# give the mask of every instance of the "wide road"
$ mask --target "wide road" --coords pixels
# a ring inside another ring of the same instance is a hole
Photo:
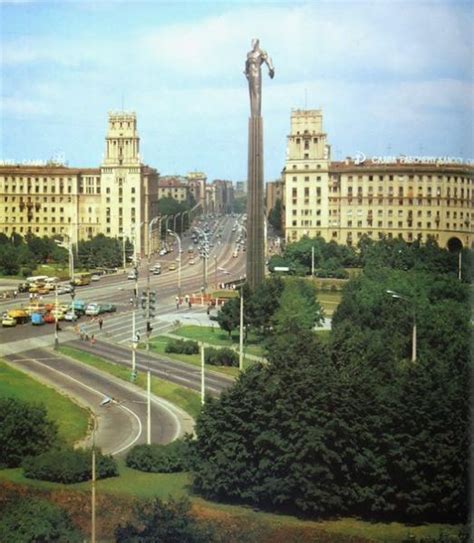
[[[213,290],[216,283],[238,279],[244,274],[246,253],[241,251],[236,259],[232,256],[235,249],[235,242],[238,232],[232,231],[236,220],[230,217],[226,217],[220,220],[220,224],[223,228],[222,238],[219,240],[214,237],[207,268],[209,291]],[[132,296],[135,282],[127,279],[127,274],[120,274],[103,277],[99,281],[88,286],[76,288],[76,298],[88,302],[109,302],[117,305],[117,314],[103,316],[104,320],[121,318],[131,323],[131,312],[130,300]],[[151,265],[160,262],[162,266],[162,275],[150,277],[150,287],[157,292],[157,313],[168,313],[176,308],[175,299],[177,292],[177,271],[169,271],[168,266],[176,261],[177,250],[163,257],[152,256]],[[203,283],[203,263],[195,252],[193,256],[186,251],[194,244],[185,236],[182,243],[183,251],[182,257],[181,294],[198,294]],[[49,335],[52,345],[53,325],[46,325],[38,327],[27,324],[10,328],[0,328],[0,345],[14,342]],[[0,312],[16,307],[28,304],[28,294],[21,294],[17,300],[0,301]],[[144,258],[140,267],[138,285],[140,294],[147,285],[148,263]],[[62,295],[59,301],[70,302],[70,295]],[[54,302],[54,296],[45,296],[43,301]],[[144,333],[144,321],[139,323],[138,330]],[[89,322],[90,318],[83,316],[79,322]],[[71,326],[67,323],[62,323],[63,330]],[[189,260],[195,260],[194,266],[189,264]],[[142,311],[138,311],[136,316],[140,317]],[[154,334],[160,333],[157,326]],[[160,321],[158,316],[155,320]]]
[[[133,445],[146,442],[147,432],[147,417],[146,394],[141,389],[89,366],[77,362],[46,349],[34,349],[5,357],[9,364],[28,373],[40,381],[50,385],[71,397],[81,405],[91,410],[96,419],[96,443],[105,454],[124,455]],[[187,432],[192,432],[193,422],[189,415],[171,404],[153,396],[151,406],[151,442],[167,444]],[[100,404],[106,398],[113,399],[105,405]]]
[[[137,351],[136,356],[136,366],[138,371],[146,371],[149,369],[153,375],[166,380],[191,389],[198,392],[201,392],[201,371],[199,367],[195,367],[183,362],[166,360],[157,355],[147,353],[143,351]],[[71,346],[86,352],[89,352],[107,360],[131,369],[131,361],[130,350],[110,343],[98,341],[93,345],[88,342],[78,340],[67,343]],[[205,371],[205,392],[216,397],[233,383],[233,379],[212,371]]]

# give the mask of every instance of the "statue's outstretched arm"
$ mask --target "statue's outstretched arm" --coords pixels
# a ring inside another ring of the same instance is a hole
[[[271,59],[266,52],[262,52],[262,59],[267,65],[269,70],[269,74],[270,78],[273,78],[275,73],[274,67]]]

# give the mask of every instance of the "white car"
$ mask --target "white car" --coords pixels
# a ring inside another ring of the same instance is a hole
[[[64,314],[64,320],[69,321],[74,321],[78,319],[79,318],[77,313],[73,313],[72,311],[69,311]]]
[[[163,256],[167,254],[167,250],[163,248],[163,249],[160,250],[159,253],[160,256]]]
[[[85,312],[86,315],[93,316],[99,315],[100,311],[100,305],[96,303],[91,303],[87,305]]]
[[[137,277],[135,272],[133,271],[129,273],[128,276],[127,276],[129,280],[135,280]]]
[[[99,281],[100,279],[100,275],[95,274],[91,276],[91,281]]]

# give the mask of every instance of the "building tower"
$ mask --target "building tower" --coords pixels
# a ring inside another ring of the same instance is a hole
[[[147,220],[148,195],[143,182],[142,167],[140,163],[139,146],[139,138],[137,133],[136,116],[135,112],[110,112],[108,118],[108,125],[105,154],[101,169],[102,224],[106,227],[104,233],[108,236],[132,240],[138,252],[142,252],[144,240],[142,235],[136,230],[142,221]]]
[[[287,157],[283,173],[285,210],[284,215],[285,232],[287,241],[295,241],[304,236],[315,237],[322,234],[328,227],[328,189],[330,154],[330,148],[327,142],[327,136],[323,129],[321,110],[293,110],[291,114],[291,126],[287,144]]]

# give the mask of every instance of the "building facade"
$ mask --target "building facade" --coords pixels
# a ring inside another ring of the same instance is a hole
[[[375,157],[371,159],[360,157],[339,162],[330,162],[330,151],[322,125],[322,114],[320,110],[302,111],[292,111],[290,134],[288,138],[287,158],[283,172],[284,188],[284,216],[285,236],[288,242],[295,241],[304,236],[312,237],[321,236],[327,241],[333,240],[345,244],[356,244],[361,237],[366,235],[374,239],[391,238],[401,238],[408,242],[419,240],[424,242],[430,237],[434,238],[441,247],[472,247],[474,243],[473,229],[474,213],[474,166],[454,160],[413,157]]]
[[[265,213],[268,218],[271,211],[275,206],[278,199],[283,203],[283,193],[284,183],[280,180],[271,182],[267,182],[265,188]]]
[[[141,223],[147,222],[156,214],[158,171],[141,164],[135,113],[109,112],[104,161],[100,168],[70,168],[63,165],[51,163],[39,166],[13,165],[0,165],[0,231],[9,236],[14,232],[24,236],[29,232],[39,236],[67,235],[74,243],[82,239],[89,239],[100,233],[113,237],[131,239],[140,253],[146,250],[146,228],[140,228]]]
[[[191,195],[186,179],[172,176],[161,177],[158,183],[158,199],[165,198],[172,198],[180,203],[189,203]]]

